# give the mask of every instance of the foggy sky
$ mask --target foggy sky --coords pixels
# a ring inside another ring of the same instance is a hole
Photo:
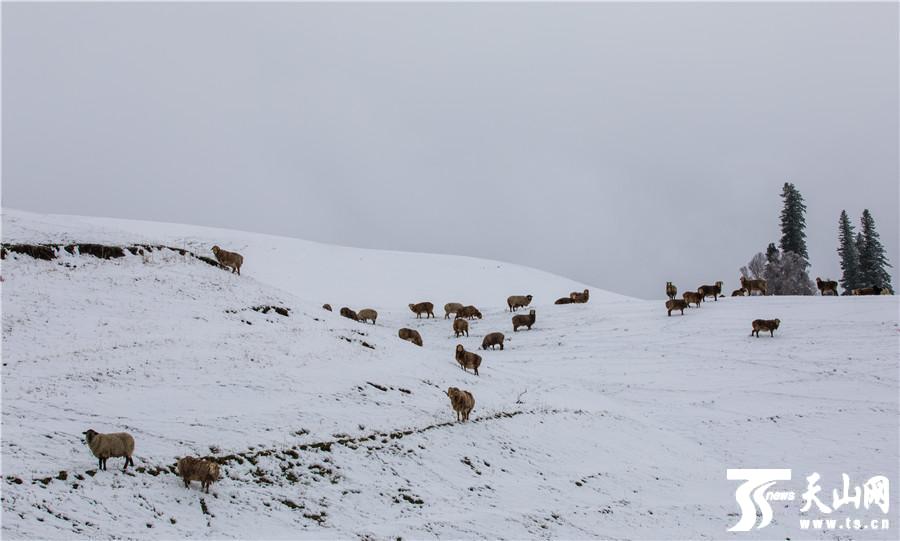
[[[660,299],[668,279],[683,289],[724,279],[728,292],[737,287],[738,268],[777,240],[781,184],[791,180],[806,198],[811,275],[838,278],[837,219],[845,208],[856,224],[864,207],[872,210],[892,264],[898,267],[898,4],[366,4],[4,4],[2,27],[2,205],[31,211],[169,221],[270,233],[354,246],[470,255],[527,264],[628,295]]]

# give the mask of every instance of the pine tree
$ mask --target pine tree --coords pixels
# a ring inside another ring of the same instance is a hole
[[[802,196],[793,184],[785,182],[781,196],[785,202],[781,215],[781,223],[782,237],[780,241],[780,247],[783,252],[793,252],[808,262],[809,258],[805,238],[805,217],[806,207]]]
[[[860,279],[863,285],[891,289],[891,277],[887,269],[891,267],[887,259],[884,248],[880,241],[880,237],[875,228],[875,221],[868,209],[865,209],[862,214],[860,235],[862,236],[862,244],[858,245],[859,257]]]
[[[850,222],[846,211],[842,210],[839,221],[839,246],[837,250],[840,257],[840,264],[842,271],[842,276],[840,280],[840,285],[844,290],[844,294],[847,294],[854,289],[861,287],[860,278],[860,269],[859,254],[852,224]]]

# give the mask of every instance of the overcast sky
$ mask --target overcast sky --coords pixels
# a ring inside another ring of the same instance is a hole
[[[729,291],[737,286],[738,268],[779,236],[780,190],[786,180],[794,182],[806,198],[811,274],[839,278],[836,242],[838,213],[845,208],[857,223],[863,207],[872,210],[891,262],[898,267],[898,4],[408,4],[4,4],[2,26],[3,206],[35,211],[180,222],[270,233],[354,246],[473,255],[532,265],[631,296],[660,298],[668,279],[683,289],[722,279]]]

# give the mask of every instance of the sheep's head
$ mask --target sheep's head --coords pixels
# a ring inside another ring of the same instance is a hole
[[[222,249],[216,245],[212,247],[212,252],[217,255],[220,251]]]
[[[717,281],[716,284],[717,287],[721,289],[722,285],[723,287],[723,282],[721,281]]]
[[[526,295],[526,299],[527,297],[528,301],[531,301],[533,299],[533,296],[529,294],[530,295]]]
[[[532,309],[531,309],[529,313],[531,317],[536,315],[536,310]]]
[[[82,433],[86,436],[85,437],[87,443],[90,444],[92,440],[98,433],[92,429],[90,429]]]
[[[220,473],[218,464],[214,462],[209,462],[209,474],[212,479],[218,480]]]
[[[415,311],[415,306],[414,304],[410,304],[408,305],[411,310]]]
[[[463,346],[462,344],[458,344],[456,347],[456,350],[457,354],[460,354],[464,352],[465,351]]]
[[[774,328],[777,330],[780,324],[780,319],[775,319],[774,322]]]

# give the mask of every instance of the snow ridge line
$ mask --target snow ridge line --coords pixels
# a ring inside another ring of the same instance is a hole
[[[384,443],[411,435],[424,433],[435,429],[444,428],[460,424],[458,421],[448,421],[414,429],[398,430],[387,432],[376,431],[368,435],[294,445],[287,449],[268,448],[252,452],[244,452],[220,456],[208,456],[204,458],[222,465],[237,463],[241,465],[247,462],[255,466],[260,458],[272,456],[281,461],[288,461],[299,459],[301,455],[296,451],[308,451],[312,450],[330,452],[333,445],[342,445],[351,449],[356,449],[363,443],[380,439]],[[589,413],[584,410],[569,410],[552,408],[527,410],[501,411],[493,414],[472,419],[466,423],[481,423],[515,417],[521,415],[531,415],[544,414],[553,415],[567,413],[579,415]],[[163,474],[177,475],[177,462],[166,466],[137,466],[134,472],[156,476]],[[31,484],[43,483],[45,486],[57,480],[66,481],[69,475],[66,471],[60,471],[58,475],[31,479]],[[6,475],[6,481],[13,484],[23,484],[24,480],[14,475]],[[83,472],[92,478],[97,472],[96,468]],[[80,474],[73,474],[78,481],[84,480],[84,476]],[[601,410],[600,415],[608,414]]]
[[[62,249],[72,255],[91,255],[100,259],[111,259],[124,257],[126,251],[134,255],[143,255],[144,251],[151,252],[166,249],[178,253],[183,256],[192,257],[223,270],[231,270],[212,258],[200,255],[186,249],[159,244],[155,245],[149,244],[133,244],[124,246],[89,243],[80,243],[60,244],[56,243],[28,244],[1,243],[0,248],[0,259],[5,259],[10,252],[29,256],[33,258],[50,261],[59,257],[59,250]]]

